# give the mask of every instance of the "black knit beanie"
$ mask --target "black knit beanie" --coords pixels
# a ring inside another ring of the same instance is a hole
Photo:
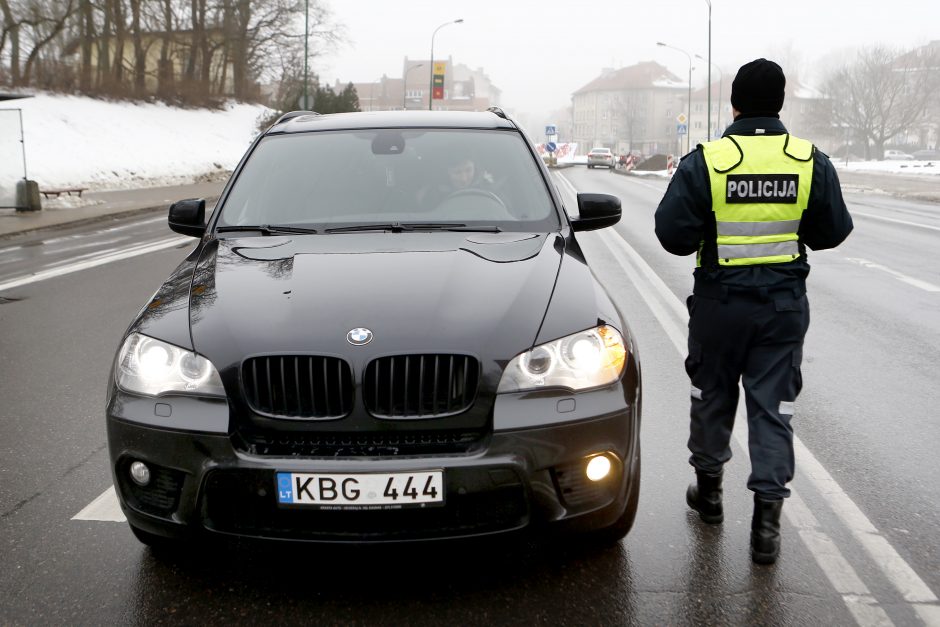
[[[731,103],[734,108],[742,114],[758,115],[762,114],[768,116],[777,117],[784,104],[786,80],[781,67],[776,63],[763,58],[759,58],[742,66],[738,71],[732,84]]]

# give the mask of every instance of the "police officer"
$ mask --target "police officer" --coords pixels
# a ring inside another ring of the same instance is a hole
[[[738,398],[739,380],[743,380],[748,420],[751,469],[747,487],[754,492],[751,544],[752,561],[763,564],[774,563],[780,550],[779,522],[783,501],[790,493],[787,484],[795,473],[791,421],[801,385],[802,344],[810,319],[805,284],[809,269],[806,251],[833,248],[845,239],[853,228],[833,165],[812,143],[789,134],[779,118],[785,95],[785,75],[778,64],[762,58],[741,66],[733,82],[731,100],[735,120],[720,139],[702,144],[682,159],[655,214],[656,233],[664,249],[676,255],[697,254],[693,293],[687,300],[690,317],[686,370],[691,380],[690,461],[697,479],[687,490],[686,501],[706,523],[722,523],[722,468],[731,457],[730,442]]]

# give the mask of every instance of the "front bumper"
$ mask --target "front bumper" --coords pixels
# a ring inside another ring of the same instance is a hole
[[[339,542],[388,541],[466,537],[562,525],[582,532],[609,526],[624,512],[633,490],[638,489],[639,455],[639,409],[626,405],[597,417],[552,425],[497,431],[486,436],[482,445],[465,454],[336,458],[256,455],[243,450],[229,434],[186,431],[119,418],[121,403],[109,405],[108,434],[114,480],[122,507],[131,525],[156,535],[179,538],[208,533],[257,538]],[[329,511],[279,506],[277,500],[275,472],[342,473],[419,471],[443,468],[446,500],[442,507],[371,511]],[[613,473],[601,482],[590,482],[583,472],[588,457],[603,452],[615,459]],[[145,489],[131,482],[128,470],[132,461],[141,460],[152,469],[153,480]]]

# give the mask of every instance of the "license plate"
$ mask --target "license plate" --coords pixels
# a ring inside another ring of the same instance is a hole
[[[443,470],[395,473],[357,473],[353,474],[323,473],[300,473],[276,472],[278,503],[285,506],[301,506],[319,509],[350,510],[391,509],[437,506],[444,505]]]

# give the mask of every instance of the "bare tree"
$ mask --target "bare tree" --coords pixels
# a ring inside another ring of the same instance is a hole
[[[871,159],[873,153],[878,160],[883,158],[885,144],[895,137],[911,131],[923,113],[929,99],[937,92],[940,79],[937,54],[911,52],[902,54],[877,45],[860,51],[855,64],[839,69],[827,79],[824,90],[832,103],[833,125],[844,128],[863,144],[866,159]]]
[[[141,0],[130,0],[131,18],[131,35],[134,51],[134,67],[133,91],[134,95],[139,98],[144,96],[146,84],[146,52],[144,48],[141,23]]]
[[[0,0],[0,81],[18,86],[31,85],[57,89],[79,89],[86,93],[147,97],[155,81],[157,96],[165,100],[201,105],[228,96],[248,100],[260,97],[260,82],[298,81],[302,64],[303,32],[297,32],[307,4],[310,17],[310,59],[337,44],[343,33],[332,22],[328,8],[319,0],[103,0]],[[284,61],[291,59],[290,70]]]
[[[642,100],[646,94],[633,90],[626,90],[616,96],[613,110],[614,122],[618,130],[618,135],[626,140],[630,151],[635,150],[634,141],[635,137],[643,137],[645,130],[645,110],[642,106]]]
[[[79,25],[77,30],[81,43],[80,75],[79,86],[82,91],[87,92],[91,90],[92,86],[92,47],[95,37],[96,32],[93,9],[91,0],[81,0],[80,9]]]
[[[10,77],[11,83],[15,86],[20,84],[20,23],[15,15],[11,6],[8,0],[0,0],[0,11],[3,15],[3,26],[2,37],[0,37],[0,52],[5,48],[7,38],[9,38],[11,48],[10,57]]]
[[[35,69],[41,62],[44,49],[63,32],[66,22],[74,12],[74,0],[55,0],[51,2],[41,2],[37,0],[0,0],[0,12],[3,16],[2,29],[0,33],[0,54],[5,50],[8,39],[10,43],[9,64],[10,83],[15,86],[30,84]]]

